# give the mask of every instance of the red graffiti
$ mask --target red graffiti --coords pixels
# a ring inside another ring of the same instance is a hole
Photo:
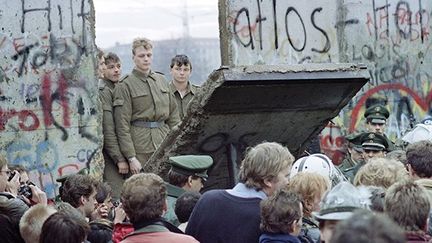
[[[5,126],[10,119],[14,117],[18,117],[18,125],[21,130],[26,131],[31,131],[35,130],[39,127],[40,123],[38,118],[34,112],[30,110],[27,110],[17,111],[13,109],[8,111],[4,111],[0,109],[0,131],[1,131],[5,130]],[[27,122],[30,121],[32,122]]]
[[[76,164],[69,164],[62,166],[58,168],[58,172],[59,176],[62,176],[64,174],[64,170],[68,169],[68,170],[72,168],[73,172],[75,173],[79,171],[79,166]]]
[[[340,164],[344,158],[346,153],[345,144],[345,139],[342,134],[340,127],[332,124],[328,124],[325,129],[321,132],[320,137],[320,144],[322,152],[328,156],[333,162],[336,165]]]
[[[355,131],[356,122],[358,119],[361,108],[363,107],[367,99],[373,95],[381,91],[396,90],[405,92],[412,97],[415,102],[422,110],[427,111],[432,100],[432,89],[428,94],[426,98],[423,98],[416,93],[416,92],[409,88],[399,83],[392,84],[383,84],[373,88],[367,91],[360,99],[357,104],[354,108],[352,112],[350,125],[349,129],[350,133]]]
[[[58,87],[56,93],[56,97],[52,92],[51,84],[52,84],[51,78],[49,74],[45,74],[42,80],[41,91],[41,101],[43,109],[44,123],[46,127],[50,127],[53,124],[52,109],[53,100],[56,99],[60,101],[60,104],[63,110],[63,125],[66,127],[70,127],[69,107],[67,96],[67,91],[68,85],[66,79],[62,73],[58,81]]]

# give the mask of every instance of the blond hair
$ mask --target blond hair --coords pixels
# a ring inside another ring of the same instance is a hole
[[[331,188],[331,184],[328,178],[321,175],[317,173],[311,172],[300,172],[290,179],[288,185],[284,188],[298,194],[302,197],[303,201],[303,212],[305,216],[310,216],[313,209],[309,205],[313,203],[316,197],[322,197],[326,191]]]
[[[7,160],[4,156],[0,155],[0,169],[4,167],[4,166],[8,164]]]
[[[244,183],[249,188],[254,188],[257,190],[261,190],[265,188],[264,180],[274,180],[281,171],[287,168],[290,169],[294,160],[293,156],[285,146],[275,142],[265,142],[248,149],[241,165],[239,175],[240,182]]]
[[[40,234],[41,236],[42,227],[47,218],[52,214],[56,213],[56,209],[50,206],[38,204],[38,205],[33,206],[28,210],[24,214],[21,219],[19,223],[19,227],[20,233],[25,242],[28,243],[39,242]]]
[[[145,38],[136,38],[133,40],[132,47],[132,54],[135,55],[135,51],[137,48],[142,46],[144,49],[148,50],[153,48],[153,44],[152,43],[149,39]]]
[[[359,170],[354,179],[353,184],[356,186],[362,185],[367,186],[377,186],[381,187],[388,188],[393,184],[398,181],[408,178],[408,173],[403,164],[400,162],[393,159],[383,158],[373,158]]]

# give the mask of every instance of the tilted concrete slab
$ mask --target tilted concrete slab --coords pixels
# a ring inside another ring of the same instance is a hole
[[[296,157],[303,152],[308,140],[319,133],[332,118],[336,116],[339,112],[369,79],[369,74],[366,68],[349,64],[310,64],[293,66],[253,66],[229,68],[222,68],[213,72],[202,88],[202,92],[196,95],[188,109],[188,113],[178,128],[170,133],[145,167],[145,171],[152,171],[166,175],[168,156],[186,154],[207,154],[213,157],[214,164],[209,171],[209,179],[206,183],[206,189],[230,187],[236,183],[237,172],[245,150],[248,146],[252,146],[264,141],[275,141],[286,145]]]

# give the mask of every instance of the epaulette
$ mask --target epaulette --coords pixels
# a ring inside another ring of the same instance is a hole
[[[157,71],[154,71],[155,73],[165,76],[165,74],[161,72]]]
[[[99,90],[103,90],[104,89],[106,85],[104,81],[100,80],[99,79],[98,86]]]

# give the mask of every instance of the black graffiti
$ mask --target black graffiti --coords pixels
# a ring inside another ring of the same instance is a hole
[[[33,12],[39,12],[37,11],[45,12],[48,25],[47,31],[51,31],[51,17],[50,19],[51,13],[51,9],[50,4],[51,6],[51,0],[47,0],[47,5],[49,5],[45,8],[40,8],[26,9],[25,6],[25,0],[21,0],[22,8],[21,30],[22,33],[26,32],[25,31],[25,18],[26,14]]]
[[[286,11],[285,16],[285,28],[287,36],[288,39],[290,44],[293,49],[299,52],[303,51],[306,45],[307,41],[307,37],[306,30],[303,20],[297,10],[293,7],[289,7]],[[295,12],[294,13],[299,19],[303,30],[304,38],[303,46],[299,47],[301,48],[296,47],[292,41],[292,40],[289,33],[289,28],[288,19],[289,15],[291,12]]]
[[[412,19],[411,21],[412,16],[412,12],[411,12],[409,3],[404,1],[399,1],[396,8],[395,19],[395,23],[397,30],[399,34],[402,38],[407,39],[411,38],[412,34]],[[408,13],[403,15],[404,18],[405,16],[409,19],[407,21],[408,25],[408,29],[407,31],[405,30],[401,27],[399,19],[400,19],[400,11],[405,11]]]
[[[251,21],[251,11],[246,7],[241,8],[236,15],[233,24],[233,29],[234,37],[243,47],[248,48],[255,49],[255,43],[257,40],[261,51],[263,48],[263,29],[265,29],[263,23],[269,19],[262,14],[262,0],[256,0],[257,8],[257,16],[255,21]],[[291,6],[286,8],[284,15],[284,20],[285,38],[289,41],[290,45],[295,51],[300,52],[304,51],[307,45],[307,37],[308,31],[304,19],[297,9]],[[327,53],[331,48],[330,38],[329,37],[326,30],[318,25],[316,19],[317,14],[321,12],[323,8],[321,7],[316,7],[310,15],[310,20],[313,27],[315,29],[324,37],[325,43],[323,47],[311,47],[311,51],[321,53]],[[280,8],[277,4],[277,0],[272,0],[272,7],[273,23],[272,23],[274,38],[274,46],[275,50],[279,50],[279,42],[281,37],[278,34],[278,11]],[[296,29],[299,27],[303,33],[303,42],[296,45],[293,40],[293,33],[290,32],[291,29]],[[295,18],[299,21],[300,26],[296,26],[288,20],[290,17]],[[245,26],[239,29],[240,20],[245,20]],[[254,35],[254,30],[259,29],[256,38]],[[247,41],[243,37],[246,36]]]

